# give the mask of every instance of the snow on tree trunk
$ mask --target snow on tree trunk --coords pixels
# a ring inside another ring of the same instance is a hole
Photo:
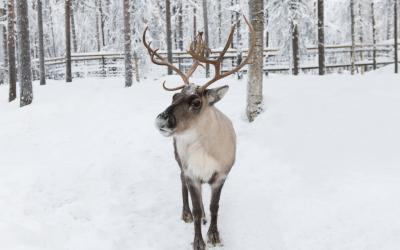
[[[32,80],[30,44],[29,30],[28,7],[27,0],[17,0],[17,19],[18,27],[19,35],[18,33],[19,41],[19,63],[20,85],[20,107],[22,107],[31,104],[33,99]]]
[[[136,82],[140,82],[139,67],[139,65],[138,60],[139,60],[137,55],[136,52],[134,52],[133,57],[135,68],[134,66],[135,72]]]
[[[66,52],[66,82],[72,82],[72,75],[71,56],[71,34],[70,21],[71,17],[70,16],[71,0],[65,0],[65,32]]]
[[[15,19],[14,0],[8,0],[7,9],[8,18],[7,29],[8,30],[7,35],[8,58],[8,69],[9,91],[9,102],[10,102],[16,99],[16,77],[17,79],[16,72],[16,60],[15,37]]]
[[[351,30],[351,74],[354,75],[355,71],[355,23],[354,4],[354,0],[350,0],[350,6]]]
[[[264,18],[264,13],[263,0],[249,0],[249,12],[252,26],[253,26],[255,34],[255,47],[254,52],[252,56],[252,64],[249,65],[248,73],[247,96],[247,105],[246,112],[249,122],[252,122],[261,111],[263,98],[262,92],[263,76],[263,48]],[[249,41],[250,45],[253,41]],[[250,36],[249,40],[253,39]]]
[[[376,57],[377,53],[376,46],[376,25],[374,5],[374,0],[371,0],[371,15],[372,33],[373,51],[373,69],[376,70],[377,68],[377,64]]]
[[[131,46],[131,38],[130,17],[130,0],[123,0],[124,23],[124,32],[125,54],[125,87],[131,87],[132,85],[132,81],[133,69],[132,65]]]
[[[75,14],[73,0],[71,0],[71,7],[70,11],[71,17],[71,23],[72,39],[73,49],[74,53],[77,53],[78,49],[77,42],[76,32],[75,19]]]
[[[203,0],[202,4],[203,10],[203,22],[204,28],[205,42],[208,47],[209,45],[209,38],[208,21],[208,15],[207,0]],[[209,77],[210,75],[210,65],[208,64],[206,64],[206,77]],[[210,56],[209,55],[209,53],[207,49],[206,51],[206,57]]]
[[[167,57],[169,62],[172,62],[172,40],[171,23],[171,12],[170,8],[171,8],[170,4],[170,0],[166,0],[166,35],[167,53]],[[172,70],[169,66],[168,69],[168,75],[172,75]]]
[[[37,4],[38,20],[38,26],[39,46],[39,51],[40,77],[40,85],[45,85],[46,83],[45,75],[46,77],[45,70],[44,52],[43,25],[42,5],[42,1],[40,0],[38,0]]]
[[[325,73],[325,46],[324,21],[324,0],[318,0],[318,8],[317,6],[318,12],[318,53],[319,71],[319,75],[324,75]]]

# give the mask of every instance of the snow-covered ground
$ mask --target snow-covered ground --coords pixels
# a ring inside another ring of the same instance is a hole
[[[226,79],[219,84],[229,83],[232,89],[217,106],[232,119],[238,135],[238,151],[236,163],[223,190],[221,201],[219,228],[224,246],[215,249],[238,250],[395,250],[400,246],[400,77],[389,74],[370,74],[362,76],[271,76],[265,80],[265,112],[251,125],[244,120],[246,82]],[[171,139],[162,137],[154,127],[154,117],[170,103],[171,94],[162,90],[159,79],[149,79],[128,89],[123,87],[123,79],[78,79],[70,84],[51,80],[47,86],[34,85],[35,99],[33,105],[20,109],[17,103],[7,104],[7,86],[0,86],[0,249],[11,250],[183,250],[190,249],[193,236],[193,226],[180,221],[181,205],[179,170],[173,158]],[[208,208],[209,188],[204,191]],[[168,78],[172,84],[178,79]]]

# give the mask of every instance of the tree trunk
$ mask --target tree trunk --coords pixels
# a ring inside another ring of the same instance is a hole
[[[193,40],[194,40],[197,34],[197,15],[196,13],[197,11],[195,6],[193,9]],[[195,0],[195,4],[196,2],[196,0]]]
[[[136,52],[134,52],[133,57],[134,58],[135,72],[136,82],[140,82],[139,67],[138,58]]]
[[[3,45],[4,57],[4,61],[3,63],[4,69],[8,68],[8,55],[7,34],[7,30],[6,25],[3,25]],[[6,83],[7,79],[7,77],[5,74],[4,77],[1,81],[0,79],[0,84],[2,84]],[[7,4],[5,0],[4,1],[4,7],[5,15],[7,15]]]
[[[255,49],[252,58],[253,63],[249,65],[249,69],[247,89],[247,105],[246,112],[249,122],[252,122],[261,111],[263,98],[262,92],[263,76],[263,51],[264,13],[264,6],[263,0],[249,0],[249,10],[250,20],[252,25],[254,29],[255,37]],[[250,36],[249,43],[250,44],[253,42]]]
[[[363,36],[363,23],[362,18],[363,20],[362,11],[362,5],[360,0],[358,3],[358,7],[359,23],[358,21],[359,28],[358,32],[359,36],[359,41],[361,46],[363,46],[364,41]],[[364,58],[362,50],[360,52],[360,60],[363,61],[364,59]],[[364,72],[364,67],[361,67],[361,74],[365,73]]]
[[[45,76],[46,76],[45,72],[44,49],[43,29],[43,24],[42,5],[42,1],[40,0],[38,0],[37,4],[38,20],[38,26],[39,46],[39,50],[40,76],[40,85],[44,85],[46,84],[46,80]]]
[[[293,72],[292,70],[293,75],[298,75],[299,73],[299,61],[300,57],[299,52],[299,33],[298,28],[297,21],[292,21],[292,48],[293,66]]]
[[[209,45],[209,39],[208,22],[208,15],[207,4],[207,0],[203,0],[203,18],[204,28],[205,42],[208,47]],[[210,75],[210,65],[208,64],[206,64],[206,77],[209,77]],[[206,56],[208,59],[209,54],[208,49],[206,52]]]
[[[324,28],[324,0],[318,0],[318,47],[319,67],[319,75],[324,75],[325,73],[325,55]]]
[[[54,24],[52,14],[51,2],[50,4],[47,0],[47,4],[49,11],[50,27],[50,28],[52,36],[52,45],[53,53],[53,57],[57,57],[56,45],[55,40],[54,28]]]
[[[376,46],[376,24],[375,15],[374,4],[374,0],[371,0],[371,13],[372,31],[373,49],[373,69],[376,70],[377,68],[377,64],[376,57],[377,53]]]
[[[269,12],[267,8],[265,10],[266,14],[265,12],[265,45],[267,49],[269,46],[269,33],[268,29],[269,23]]]
[[[222,42],[222,8],[221,4],[222,0],[218,1],[218,46],[221,46]]]
[[[74,53],[77,53],[78,49],[76,33],[75,18],[74,12],[75,13],[74,9],[74,5],[72,3],[73,0],[71,0],[71,7],[70,11],[71,17],[71,23],[72,39],[73,49]]]
[[[95,17],[96,23],[95,21],[96,29],[96,34],[97,48],[98,53],[101,49],[100,32],[99,11],[99,1],[101,0],[96,0],[95,3]]]
[[[70,28],[71,20],[70,12],[71,6],[71,0],[65,0],[65,32],[66,52],[66,82],[72,82],[72,78],[71,53],[71,26]]]
[[[241,37],[240,26],[241,23],[240,22],[240,13],[236,11],[236,18],[235,16],[236,20],[236,48],[238,52],[240,48]],[[238,1],[240,0],[236,0],[236,4],[238,4]]]
[[[125,47],[124,45],[125,51],[125,87],[131,87],[132,85],[133,68],[132,67],[131,45],[131,37],[130,18],[131,20],[130,11],[130,0],[123,0],[124,22],[124,37]]]
[[[8,53],[8,70],[9,90],[9,102],[10,102],[16,99],[16,65],[15,32],[15,19],[14,0],[8,0],[8,6],[7,4],[8,12],[8,22],[7,26],[8,31],[7,35]]]
[[[183,6],[181,1],[179,4],[178,17],[178,46],[180,51],[182,51],[184,50],[183,45],[183,21],[182,10]]]
[[[103,8],[102,4],[102,0],[99,0],[99,9],[100,23],[101,39],[102,47],[105,47],[106,43],[105,42],[105,30],[104,32],[105,26],[105,20]]]
[[[171,24],[171,13],[170,8],[171,8],[170,4],[170,0],[166,0],[166,34],[167,52],[167,58],[169,62],[172,62],[172,49]],[[172,75],[172,70],[169,66],[168,69],[168,75]]]
[[[394,55],[395,70],[396,75],[398,72],[398,36],[398,8],[397,10],[398,5],[397,0],[395,0],[394,3],[394,46],[395,52],[394,50],[395,56]]]
[[[354,0],[350,0],[350,4],[351,30],[351,74],[354,75],[355,71],[355,23],[354,4]]]
[[[19,52],[20,58],[19,62],[20,80],[20,107],[22,107],[31,104],[33,99],[32,80],[30,44],[29,30],[28,7],[27,0],[18,0],[17,12],[18,16],[17,20],[19,33],[18,35],[19,39]]]

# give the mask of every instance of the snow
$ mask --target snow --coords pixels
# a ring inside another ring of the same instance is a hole
[[[333,250],[396,249],[400,244],[400,221],[397,216],[400,209],[400,111],[400,88],[398,76],[389,74],[366,74],[362,76],[335,75],[323,76],[271,76],[265,79],[265,110],[255,122],[250,124],[245,121],[246,80],[238,81],[231,77],[220,82],[231,87],[225,98],[216,105],[231,118],[238,134],[237,161],[228,178],[221,197],[219,228],[224,246],[213,249],[266,249]],[[193,238],[193,224],[185,224],[180,220],[181,204],[179,170],[173,156],[171,139],[162,137],[154,127],[154,119],[170,102],[172,96],[160,87],[162,80],[155,77],[136,84],[131,88],[124,88],[124,80],[119,78],[103,79],[77,79],[68,84],[60,81],[50,81],[45,87],[35,83],[33,104],[20,109],[17,102],[7,104],[7,86],[0,85],[0,248],[16,250],[89,250],[132,249],[149,250],[170,249],[179,250],[190,249]],[[209,206],[209,188],[204,189],[205,208]],[[169,77],[168,82],[177,83],[176,77]],[[202,227],[205,239],[207,227]]]

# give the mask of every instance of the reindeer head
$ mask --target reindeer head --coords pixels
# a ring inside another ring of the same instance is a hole
[[[251,44],[249,48],[247,57],[235,68],[222,74],[221,67],[224,56],[233,40],[233,36],[236,25],[232,26],[227,42],[224,48],[216,59],[209,59],[208,55],[211,51],[205,43],[202,37],[203,33],[201,32],[197,35],[195,39],[190,45],[190,49],[187,51],[193,59],[193,64],[185,74],[165,58],[158,53],[158,49],[152,49],[146,39],[147,26],[143,34],[143,42],[149,53],[151,60],[154,64],[168,66],[182,78],[183,82],[181,86],[173,88],[168,88],[163,82],[163,88],[168,91],[181,91],[173,95],[171,105],[156,117],[156,126],[164,136],[170,136],[176,133],[180,133],[190,128],[195,125],[198,118],[217,102],[222,99],[230,87],[228,85],[212,89],[207,89],[211,84],[238,71],[248,63],[254,49],[255,43],[255,39],[253,29],[245,16],[244,19],[248,26],[251,34]],[[215,76],[203,85],[200,86],[190,82],[189,79],[199,66],[205,67],[201,63],[214,65],[215,71]]]

